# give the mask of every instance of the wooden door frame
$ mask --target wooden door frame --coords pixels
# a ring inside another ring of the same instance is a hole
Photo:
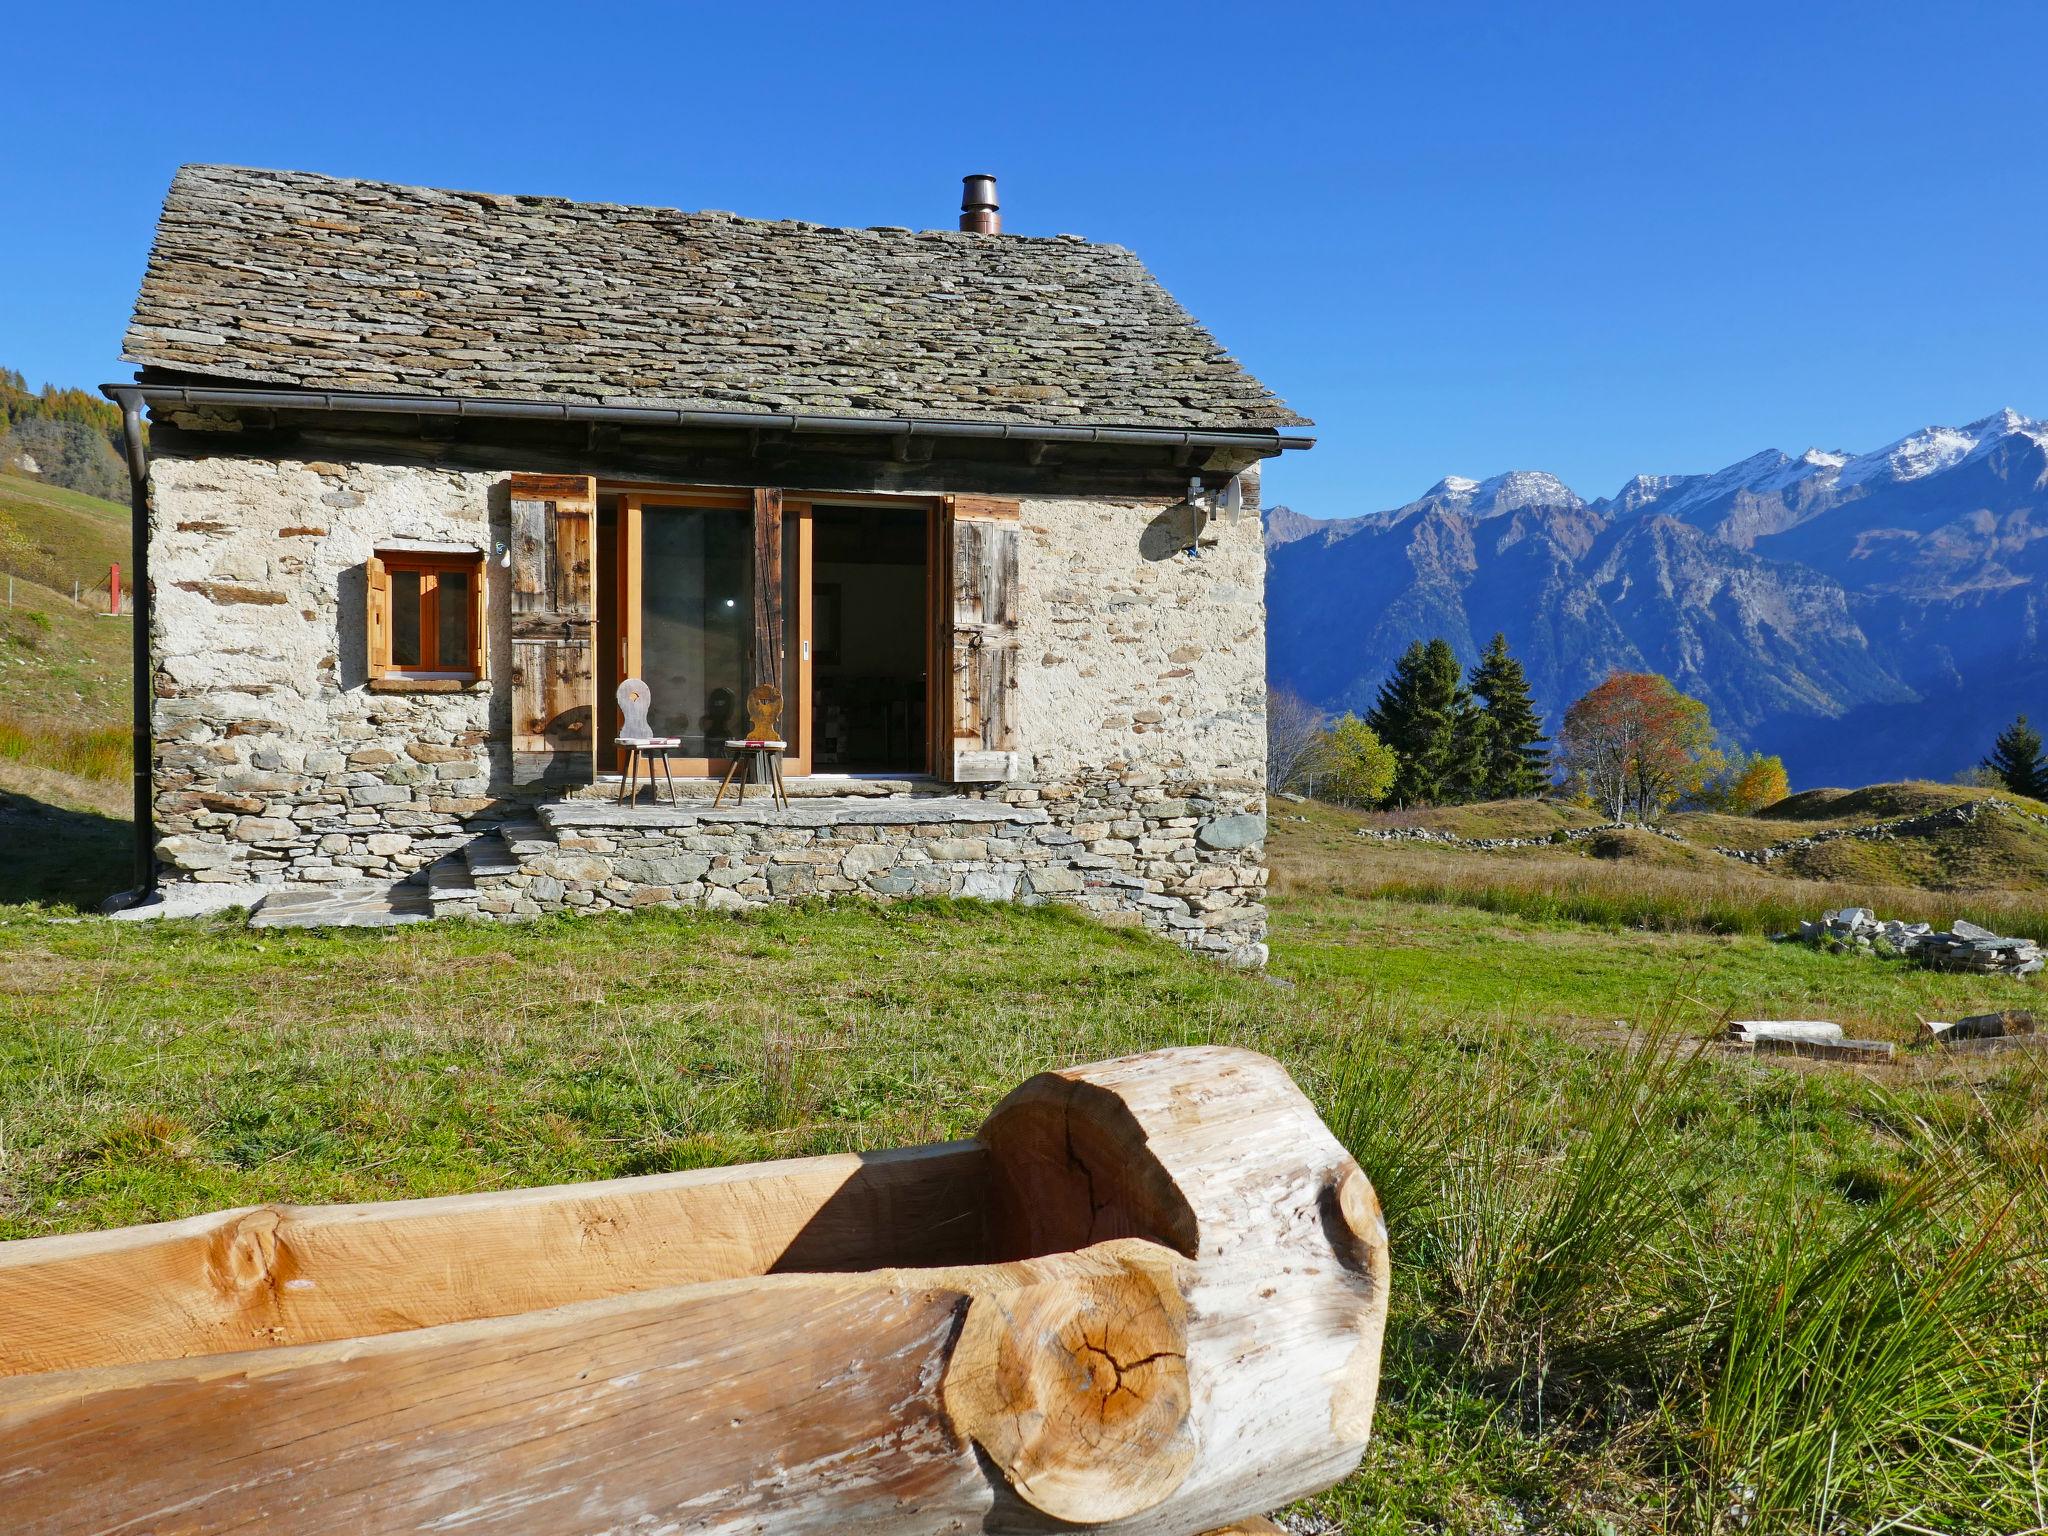
[[[784,772],[797,777],[812,773],[815,680],[814,515],[818,507],[881,505],[918,509],[926,517],[926,767],[912,777],[944,776],[942,748],[948,746],[946,648],[950,630],[945,498],[933,495],[899,495],[779,491],[780,563],[786,571],[794,563],[795,611],[788,611],[780,572],[769,597],[780,617],[782,664],[774,674],[786,693],[782,731],[789,744]],[[617,530],[617,617],[611,642],[621,678],[640,676],[644,659],[639,621],[644,592],[642,512],[652,507],[691,506],[746,512],[757,507],[754,489],[637,485],[605,487],[620,496]],[[710,778],[722,776],[730,761],[723,757],[673,758],[674,771],[685,776]],[[623,754],[614,746],[611,772],[621,772]],[[616,701],[606,700],[607,719],[616,716]],[[764,587],[758,567],[754,575],[757,594]]]
[[[794,567],[796,611],[783,613],[784,658],[781,675],[787,682],[794,659],[795,688],[785,687],[783,730],[790,747],[785,755],[785,772],[797,776],[809,775],[813,770],[814,626],[814,525],[811,501],[785,496],[782,501],[782,558],[785,564],[784,586],[790,569]]]

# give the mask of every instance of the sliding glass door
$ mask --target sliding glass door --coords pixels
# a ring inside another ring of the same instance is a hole
[[[649,720],[655,734],[681,740],[677,772],[718,775],[727,764],[727,741],[746,734],[748,692],[763,676],[778,678],[784,698],[779,734],[789,743],[785,772],[897,776],[931,771],[930,711],[935,518],[928,504],[906,499],[786,500],[759,507],[751,493],[667,491],[621,494],[617,507],[613,584],[617,676],[643,678],[652,693]],[[776,658],[758,654],[764,642],[779,647]]]

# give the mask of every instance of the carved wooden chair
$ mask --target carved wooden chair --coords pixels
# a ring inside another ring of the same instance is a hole
[[[746,698],[749,721],[747,738],[727,739],[726,746],[730,760],[714,801],[714,808],[721,804],[726,788],[737,780],[739,802],[743,804],[748,779],[767,785],[773,802],[787,809],[789,804],[781,763],[788,744],[779,735],[778,726],[783,700],[780,689],[765,684],[755,687]]]
[[[660,799],[660,786],[656,776],[657,768],[668,786],[670,804],[678,803],[669,757],[681,749],[681,738],[654,736],[648,718],[652,690],[642,679],[630,678],[620,683],[616,695],[623,717],[616,744],[627,753],[618,801],[623,805],[637,798],[637,776],[642,763],[646,765],[648,787],[657,803]]]

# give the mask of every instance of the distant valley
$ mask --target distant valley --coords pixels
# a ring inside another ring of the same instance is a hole
[[[1469,663],[1498,629],[1527,667],[1539,706],[1553,727],[1567,704],[1615,669],[1659,671],[1710,705],[1716,721],[1741,746],[1782,754],[1796,787],[1851,786],[1907,777],[1947,779],[1977,762],[1998,729],[2023,709],[2048,717],[2048,424],[2006,411],[1961,428],[1931,427],[1871,453],[1766,451],[1710,475],[1638,476],[1611,496],[1589,502],[1549,474],[1520,471],[1478,481],[1449,476],[1409,505],[1364,516],[1322,521],[1276,506],[1267,512],[1270,677],[1327,709],[1363,709],[1410,640],[1442,634]]]

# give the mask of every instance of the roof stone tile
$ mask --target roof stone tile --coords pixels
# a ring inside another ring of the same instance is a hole
[[[1129,251],[1064,235],[1047,238],[828,226],[545,198],[444,191],[281,171],[187,165],[173,179],[124,348],[128,360],[149,367],[232,380],[313,388],[892,417],[1226,430],[1303,424],[1181,308]]]

